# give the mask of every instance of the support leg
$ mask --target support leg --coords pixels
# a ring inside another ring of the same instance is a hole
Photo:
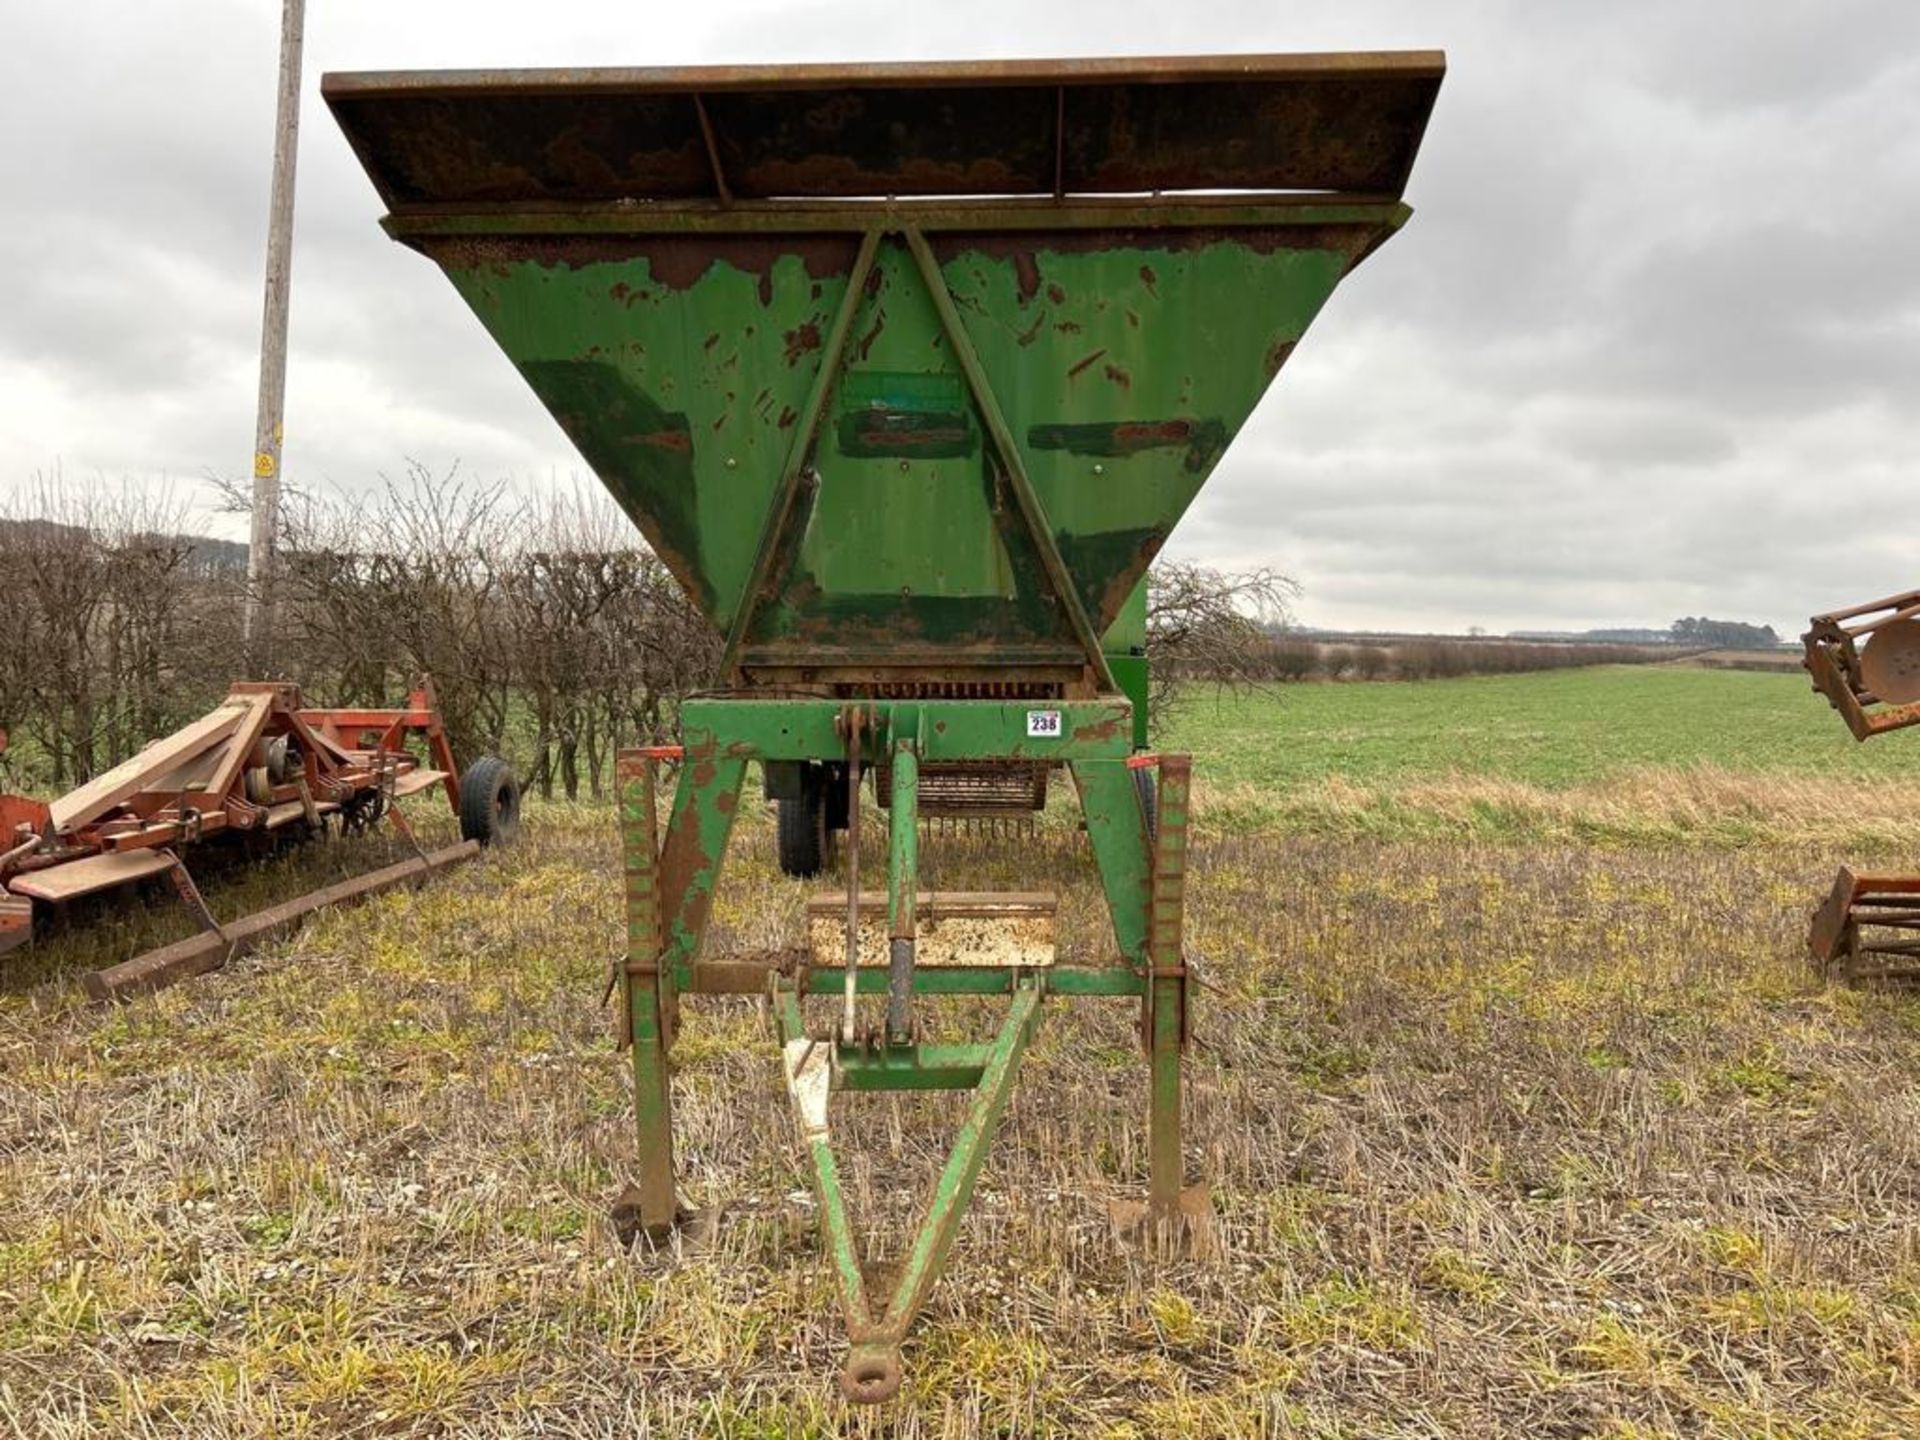
[[[903,739],[894,743],[890,819],[889,892],[889,985],[885,1039],[890,1046],[907,1045],[913,1037],[912,996],[916,940],[918,793],[918,754],[911,741]]]
[[[1149,1131],[1150,1172],[1149,1207],[1156,1222],[1174,1218],[1179,1209],[1183,1176],[1181,1116],[1182,1092],[1182,1056],[1186,1035],[1187,981],[1183,948],[1184,900],[1190,761],[1188,756],[1164,756],[1160,765],[1158,828],[1152,846],[1149,953],[1151,964],[1147,1024],[1151,1071]]]
[[[657,1242],[670,1232],[678,1213],[673,1164],[668,1050],[669,1043],[667,979],[662,966],[662,925],[654,775],[651,757],[628,750],[617,759],[617,779],[622,827],[628,933],[627,955],[623,968],[623,1038],[631,1045],[638,1135],[639,1181],[621,1201],[629,1211],[626,1227]]]
[[[1117,1230],[1155,1243],[1204,1248],[1210,1234],[1210,1199],[1205,1185],[1184,1186],[1182,1118],[1183,1056],[1189,1030],[1190,985],[1184,958],[1183,936],[1191,764],[1187,755],[1159,756],[1158,825],[1149,841],[1140,794],[1127,767],[1086,764],[1075,767],[1122,954],[1143,976],[1142,1038],[1149,1058],[1148,1193],[1146,1203],[1116,1201],[1111,1208]],[[1156,763],[1145,756],[1134,763]]]

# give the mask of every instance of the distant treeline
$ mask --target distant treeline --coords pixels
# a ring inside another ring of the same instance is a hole
[[[503,753],[540,792],[602,794],[619,745],[672,736],[682,696],[715,680],[720,640],[631,526],[597,491],[547,491],[534,500],[417,468],[367,495],[287,493],[271,643],[250,661],[242,635],[247,547],[189,534],[184,506],[149,488],[41,486],[16,502],[18,517],[0,522],[0,723],[11,731],[6,782],[13,787],[64,788],[99,773],[215,705],[235,679],[292,678],[315,705],[381,705],[399,700],[414,676],[430,673],[458,756]],[[1303,637],[1284,629],[1293,583],[1267,569],[1232,574],[1164,559],[1150,572],[1147,645],[1158,712],[1184,681],[1250,684],[1305,680],[1421,679],[1639,661],[1672,647],[1405,637],[1368,641]]]
[[[314,705],[377,705],[398,702],[415,675],[431,674],[457,756],[504,752],[539,789],[599,793],[609,781],[616,745],[672,733],[679,697],[709,679],[718,650],[712,631],[628,523],[597,498],[560,490],[529,503],[503,490],[415,471],[367,497],[287,495],[273,642],[250,665],[243,640],[246,548],[186,534],[184,507],[147,489],[44,485],[17,503],[29,517],[0,524],[0,724],[10,729],[9,784],[63,788],[100,772],[215,705],[235,679],[292,678]]]
[[[1670,632],[1675,643],[1709,649],[1762,650],[1775,648],[1782,642],[1771,626],[1711,619],[1706,617],[1684,617],[1674,622]]]
[[[1457,639],[1437,637],[1395,638],[1389,641],[1337,641],[1282,635],[1267,638],[1255,668],[1262,678],[1283,683],[1316,680],[1425,680],[1482,674],[1504,674],[1599,665],[1637,663],[1673,657],[1671,648],[1582,642],[1548,643],[1486,638]]]
[[[672,737],[682,696],[715,682],[720,639],[630,524],[596,491],[547,491],[534,500],[417,468],[367,495],[286,493],[271,644],[249,661],[243,637],[247,547],[190,535],[184,507],[149,489],[43,485],[17,502],[23,518],[0,521],[0,724],[11,729],[6,784],[61,789],[97,774],[215,705],[235,679],[295,679],[313,705],[379,705],[398,701],[415,675],[431,674],[456,755],[504,754],[541,793],[602,794],[619,745]],[[1282,617],[1290,583],[1267,570],[1228,575],[1203,567],[1163,561],[1151,576],[1147,648],[1158,666],[1156,710],[1181,676],[1259,680],[1267,625]]]

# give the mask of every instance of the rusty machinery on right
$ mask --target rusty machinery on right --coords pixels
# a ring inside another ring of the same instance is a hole
[[[1803,639],[1806,669],[1858,740],[1920,723],[1920,589],[1813,617]],[[1842,865],[1832,889],[1812,919],[1808,948],[1829,976],[1847,981],[1920,982],[1920,874],[1865,871]]]

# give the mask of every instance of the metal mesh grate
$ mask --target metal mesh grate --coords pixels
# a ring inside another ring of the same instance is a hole
[[[1026,815],[1044,808],[1050,767],[1044,762],[934,762],[922,765],[919,778],[919,812],[923,818],[964,818]],[[891,761],[884,761],[875,766],[875,783],[882,808],[891,804]]]
[[[892,680],[842,687],[862,698],[885,700],[1042,700],[1063,698],[1064,687],[1058,682],[1026,680]]]

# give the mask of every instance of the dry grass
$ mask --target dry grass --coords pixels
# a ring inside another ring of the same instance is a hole
[[[386,897],[208,979],[118,1011],[84,1010],[47,959],[0,987],[0,1432],[27,1435],[854,1435],[1867,1437],[1911,1433],[1920,1420],[1920,1010],[1907,998],[1820,989],[1801,963],[1802,920],[1836,859],[1817,818],[1750,846],[1593,844],[1556,830],[1490,844],[1468,828],[1308,836],[1239,825],[1199,837],[1191,941],[1218,993],[1203,997],[1189,1106],[1191,1166],[1214,1186],[1222,1245],[1207,1260],[1160,1264],[1117,1243],[1104,1216],[1144,1181],[1144,1067],[1124,1003],[1053,1003],[946,1278],[909,1347],[906,1398],[885,1414],[847,1415],[831,1382],[843,1345],[763,1014],[755,1001],[691,1004],[676,1083],[683,1194],[722,1213],[708,1240],[652,1255],[621,1252],[603,1217],[633,1158],[626,1076],[598,998],[620,931],[609,816],[562,809],[538,814],[531,842],[418,894]],[[848,1101],[851,1186],[887,1238],[933,1175],[951,1100]],[[1075,833],[1061,825],[1027,845],[934,844],[935,883],[1059,887],[1071,953],[1099,953],[1098,904]],[[773,879],[768,826],[743,834],[716,915],[716,944],[757,945],[795,932],[803,888]],[[1489,797],[1440,784],[1393,800],[1405,815],[1466,813]],[[1719,806],[1677,782],[1638,790],[1639,804]]]
[[[1642,766],[1601,780],[1569,785],[1547,785],[1493,775],[1456,773],[1404,780],[1358,780],[1334,773],[1288,787],[1264,787],[1243,782],[1214,786],[1200,778],[1199,802],[1216,827],[1253,831],[1307,830],[1328,836],[1624,844],[1643,848],[1682,845],[1827,847],[1836,855],[1920,852],[1920,807],[1913,785],[1894,778],[1748,773],[1713,765],[1681,767]]]

